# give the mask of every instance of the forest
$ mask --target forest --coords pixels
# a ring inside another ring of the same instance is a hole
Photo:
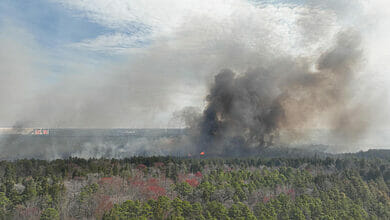
[[[124,159],[88,159],[76,158],[60,159],[49,161],[33,159],[25,159],[0,162],[0,219],[7,219],[225,219],[390,219],[390,155],[388,151],[369,151],[351,154],[327,156],[321,155],[294,157],[250,157],[246,158],[166,157],[155,156],[149,157],[140,156]]]

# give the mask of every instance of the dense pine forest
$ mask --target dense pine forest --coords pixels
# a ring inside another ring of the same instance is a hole
[[[264,157],[242,158],[217,158],[135,157],[124,159],[88,159],[72,158],[49,161],[30,159],[0,162],[0,219],[390,219],[390,157],[388,151],[369,151],[355,154],[326,156],[316,155],[309,157],[286,157],[268,158]]]

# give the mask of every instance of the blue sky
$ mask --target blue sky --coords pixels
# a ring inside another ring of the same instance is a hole
[[[46,65],[49,70],[53,73],[64,74],[75,71],[65,63],[78,63],[76,62],[90,63],[90,65],[96,65],[96,63],[118,60],[122,58],[116,51],[120,47],[126,48],[129,47],[142,47],[148,43],[147,39],[134,41],[131,45],[127,44],[122,45],[118,43],[113,51],[111,51],[82,47],[84,46],[76,45],[101,36],[108,36],[120,33],[124,36],[130,36],[140,31],[146,35],[148,30],[140,24],[135,22],[126,23],[127,29],[120,29],[101,24],[86,17],[83,11],[66,7],[59,2],[47,0],[2,0],[0,3],[0,32],[7,25],[15,26],[22,29],[26,32],[31,35],[35,43],[39,45],[39,50],[47,54],[50,60]],[[55,77],[55,75],[50,75],[49,79]]]
[[[38,50],[39,56],[46,55],[41,68],[51,72],[47,76],[45,81],[56,81],[57,76],[71,73],[75,71],[68,63],[74,63],[80,61],[87,63],[92,63],[105,58],[105,54],[90,53],[87,51],[76,50],[73,48],[69,47],[70,44],[81,41],[84,39],[93,38],[99,35],[112,32],[113,30],[88,20],[65,8],[60,5],[44,0],[25,1],[21,0],[1,0],[0,5],[0,31],[6,26],[15,26],[21,29],[31,35],[35,44],[38,44]]]
[[[9,20],[23,26],[25,28],[34,35],[35,39],[39,42],[41,46],[52,48],[60,47],[66,44],[79,41],[87,38],[91,38],[101,34],[108,33],[113,31],[96,23],[90,22],[86,19],[77,15],[77,14],[68,10],[60,5],[43,0],[26,1],[16,0],[2,0],[0,3],[0,20]]]

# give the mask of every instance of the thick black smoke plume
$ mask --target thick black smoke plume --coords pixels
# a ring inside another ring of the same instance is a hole
[[[335,45],[317,57],[315,62],[310,59],[288,57],[278,58],[275,62],[249,70],[244,73],[240,74],[228,69],[223,70],[216,75],[206,100],[207,105],[201,117],[189,126],[193,129],[195,143],[200,149],[214,155],[237,155],[257,153],[267,147],[282,142],[281,133],[285,132],[293,133],[295,138],[300,138],[302,129],[312,129],[325,126],[337,134],[342,134],[343,138],[354,137],[364,131],[366,125],[365,120],[367,112],[362,104],[356,105],[351,102],[353,94],[350,94],[350,84],[353,80],[355,71],[361,59],[361,51],[359,47],[360,37],[352,31],[345,31],[337,36]],[[340,124],[340,120],[350,122]]]

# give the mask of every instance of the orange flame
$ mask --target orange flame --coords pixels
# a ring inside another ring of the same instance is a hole
[[[206,152],[201,152],[200,155],[204,155],[205,153]]]

